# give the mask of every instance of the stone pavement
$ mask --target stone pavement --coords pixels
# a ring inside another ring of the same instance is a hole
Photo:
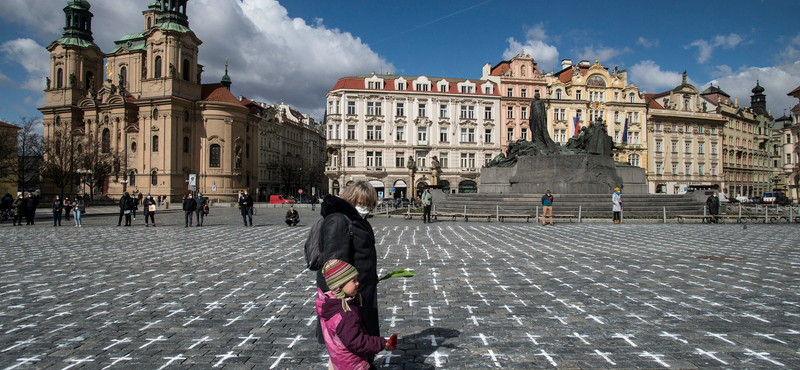
[[[403,266],[418,271],[416,278],[384,280],[379,288],[382,333],[400,335],[399,349],[378,354],[377,369],[601,368],[618,369],[753,369],[800,368],[800,229],[795,224],[765,225],[639,224],[558,224],[553,227],[522,223],[439,222],[426,225],[417,220],[373,218],[381,274]],[[301,209],[302,226],[291,228],[281,224],[284,210],[259,210],[252,228],[243,227],[236,209],[213,209],[203,228],[184,228],[180,212],[164,212],[157,215],[158,228],[145,228],[139,218],[131,228],[117,227],[114,215],[86,217],[83,228],[54,227],[40,219],[35,227],[0,226],[0,369],[326,369],[326,350],[314,341],[314,273],[305,270],[301,249],[309,226],[319,217]]]

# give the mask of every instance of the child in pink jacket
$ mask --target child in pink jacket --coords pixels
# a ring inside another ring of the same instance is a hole
[[[366,328],[363,316],[359,308],[360,300],[358,294],[358,272],[353,266],[346,262],[337,259],[333,259],[326,262],[323,268],[323,274],[330,291],[322,292],[319,288],[316,307],[326,345],[330,358],[329,369],[342,370],[365,370],[374,368],[372,363],[376,354],[384,349],[395,349],[397,341],[396,335],[392,335],[388,340],[378,336],[371,336],[366,333]]]

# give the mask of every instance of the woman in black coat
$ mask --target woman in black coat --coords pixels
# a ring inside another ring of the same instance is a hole
[[[375,237],[371,226],[366,219],[367,213],[377,205],[377,192],[367,181],[360,181],[348,187],[340,197],[328,195],[324,198],[321,209],[321,215],[325,218],[322,229],[322,249],[323,261],[338,259],[352,264],[358,270],[359,292],[362,304],[360,308],[365,320],[368,335],[380,336],[379,327],[377,287],[378,280],[377,271],[377,253],[375,247]],[[317,287],[324,291],[328,290],[321,268],[317,273]],[[318,321],[317,326],[317,336],[319,343],[324,343],[321,328]],[[352,223],[353,236],[351,241],[349,224],[345,218],[349,219]]]

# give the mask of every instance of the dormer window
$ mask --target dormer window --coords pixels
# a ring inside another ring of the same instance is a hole
[[[425,91],[423,92],[429,91],[429,89],[428,84],[417,83],[415,87],[415,90],[418,91]]]
[[[448,92],[449,89],[447,88],[449,87],[447,83],[443,83],[439,85],[438,84],[438,88],[440,92]]]
[[[473,93],[473,87],[471,86],[461,86],[461,93]]]
[[[401,83],[397,83],[397,90],[406,90],[406,84],[403,82],[399,82]]]
[[[368,89],[382,89],[383,87],[383,82],[381,81],[369,81],[368,84]]]

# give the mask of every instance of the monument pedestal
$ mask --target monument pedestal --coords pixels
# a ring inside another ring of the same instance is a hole
[[[495,194],[544,194],[548,189],[554,194],[611,194],[616,187],[622,187],[623,181],[618,174],[613,158],[609,156],[578,154],[566,154],[562,155],[552,155],[519,157],[514,167],[500,167],[482,168],[481,175],[480,193]]]

